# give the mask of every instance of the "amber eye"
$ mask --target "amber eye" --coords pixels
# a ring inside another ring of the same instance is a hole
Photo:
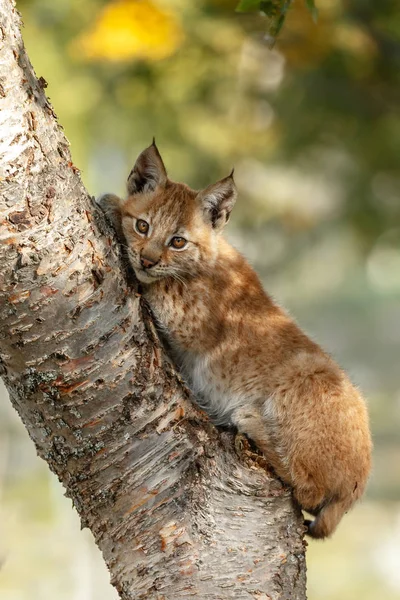
[[[137,219],[135,225],[137,231],[142,234],[146,234],[149,230],[149,225],[146,221],[141,219]]]
[[[181,249],[185,247],[187,243],[187,241],[185,238],[177,236],[176,236],[172,238],[169,245],[176,249]]]

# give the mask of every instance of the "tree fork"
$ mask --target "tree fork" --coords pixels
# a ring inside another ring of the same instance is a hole
[[[80,515],[82,525],[91,528],[122,600],[196,598],[207,599],[244,598],[305,600],[305,566],[302,516],[292,501],[290,491],[247,455],[236,456],[232,434],[218,432],[191,402],[190,395],[159,346],[152,323],[139,295],[128,281],[113,231],[88,195],[71,160],[67,142],[44,92],[45,80],[36,78],[24,48],[20,32],[20,18],[12,0],[0,0],[0,348],[0,370],[11,399],[40,455],[59,478]]]

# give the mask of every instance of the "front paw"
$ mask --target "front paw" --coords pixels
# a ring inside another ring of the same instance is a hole
[[[236,453],[239,458],[240,459],[251,468],[255,468],[256,465],[271,475],[271,467],[268,463],[265,456],[262,453],[254,444],[250,438],[245,434],[238,432],[235,437],[234,444]]]
[[[120,210],[120,205],[121,201],[119,197],[114,194],[106,193],[94,199],[96,203],[107,215],[111,211]]]
[[[116,231],[120,238],[122,234],[121,217],[121,199],[117,196],[111,193],[107,193],[102,195],[95,199],[96,204],[99,206],[107,218],[111,223]]]

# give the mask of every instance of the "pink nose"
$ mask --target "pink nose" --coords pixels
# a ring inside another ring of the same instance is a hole
[[[150,268],[155,265],[157,261],[152,260],[142,256],[140,259],[141,264],[143,268],[147,269]]]

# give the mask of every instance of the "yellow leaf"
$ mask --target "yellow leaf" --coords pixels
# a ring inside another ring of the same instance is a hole
[[[71,45],[71,50],[74,55],[82,57],[88,60],[100,60],[120,62],[126,62],[134,59],[156,61],[172,55],[183,41],[183,32],[177,16],[166,12],[149,0],[114,0],[104,7],[91,29],[82,33]]]

